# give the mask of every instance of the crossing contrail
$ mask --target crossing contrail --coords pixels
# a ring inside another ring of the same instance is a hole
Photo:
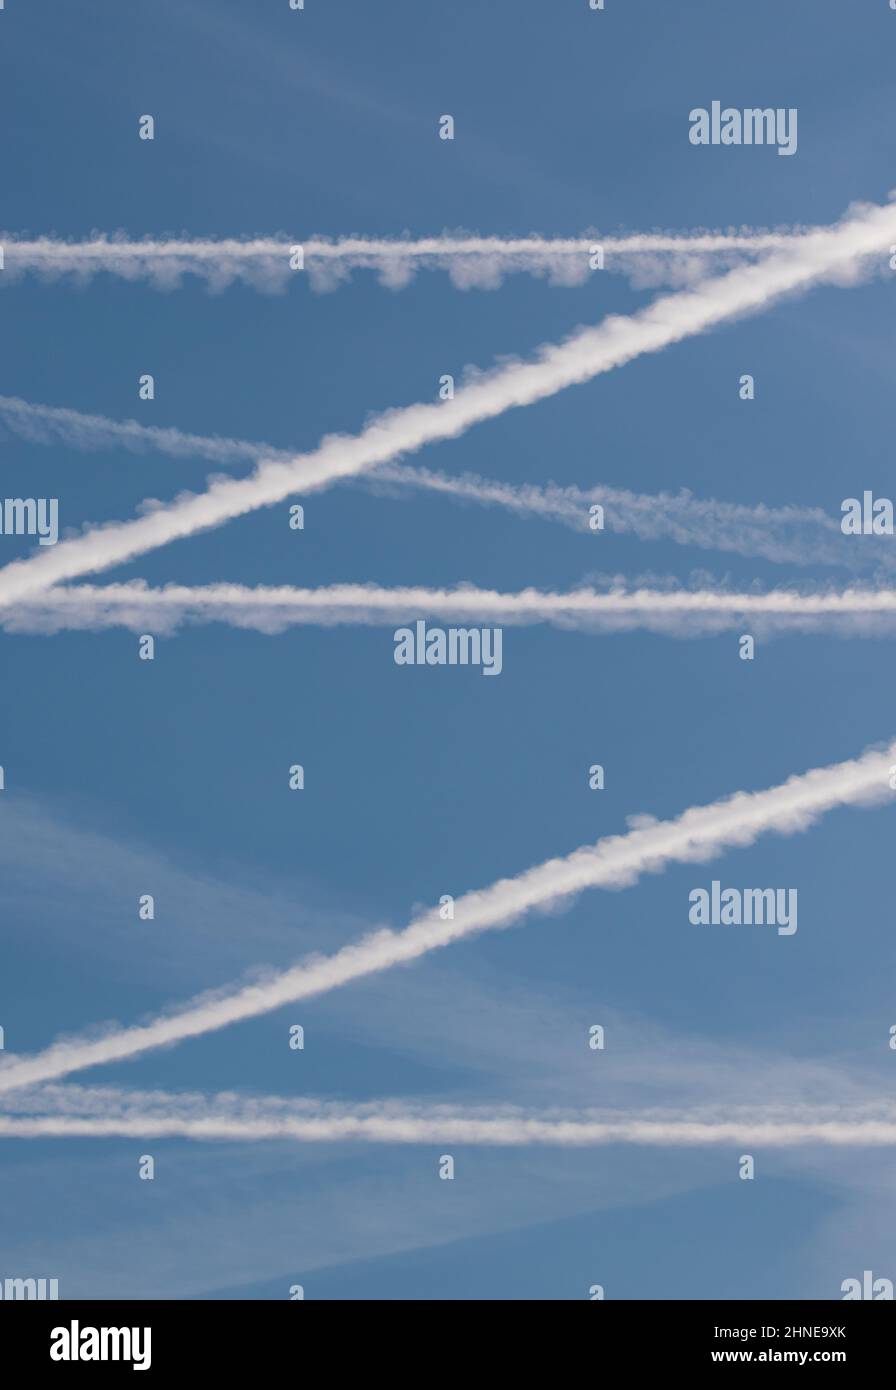
[[[248,478],[215,480],[203,494],[183,497],[166,506],[156,504],[137,520],[100,527],[0,569],[0,602],[18,600],[61,581],[114,566],[177,539],[184,538],[247,513],[395,460],[432,442],[460,437],[473,425],[540,400],[745,313],[755,311],[783,296],[824,280],[853,281],[873,256],[880,257],[896,235],[896,205],[864,207],[832,228],[802,235],[795,246],[773,253],[755,265],[741,267],[675,294],[663,296],[633,316],[610,316],[596,327],[580,330],[560,344],[543,347],[532,361],[509,363],[468,381],[453,399],[395,409],[375,418],[359,435],[326,437],[318,449],[291,462],[262,462]]]
[[[353,481],[374,490],[427,491],[465,503],[496,507],[522,518],[534,518],[560,524],[572,530],[632,534],[645,541],[667,539],[679,544],[798,565],[825,564],[860,571],[893,566],[892,537],[866,536],[859,545],[841,533],[839,519],[816,507],[748,505],[694,497],[690,492],[646,494],[600,484],[587,488],[553,484],[516,484],[468,473],[452,476],[440,471],[388,463]],[[80,449],[123,448],[135,453],[155,452],[178,458],[203,458],[225,466],[269,461],[291,462],[295,454],[261,442],[194,434],[171,428],[151,426],[0,396],[0,420],[29,443],[60,443]],[[595,503],[604,508],[603,526],[591,526]]]

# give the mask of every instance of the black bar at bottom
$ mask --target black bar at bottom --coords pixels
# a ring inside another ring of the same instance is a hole
[[[558,1355],[557,1331],[576,1340],[565,1345],[564,1361],[580,1346],[611,1375],[612,1367],[710,1373],[735,1364],[752,1371],[780,1365],[798,1369],[823,1365],[853,1374],[888,1365],[896,1326],[892,1304],[851,1301],[752,1302],[600,1301],[564,1313],[558,1303],[453,1303],[450,1309],[432,1300],[413,1303],[410,1315],[389,1302],[68,1301],[0,1303],[0,1345],[5,1368],[15,1365],[19,1378],[38,1371],[61,1375],[120,1373],[164,1374],[194,1367],[228,1376],[281,1369],[292,1374],[319,1376],[326,1368],[305,1359],[314,1350],[338,1362],[343,1380],[356,1359],[362,1374],[412,1364],[422,1352],[432,1371],[469,1375],[474,1354],[467,1332],[477,1335],[477,1361],[500,1359],[503,1374],[519,1365],[534,1377],[542,1354]]]

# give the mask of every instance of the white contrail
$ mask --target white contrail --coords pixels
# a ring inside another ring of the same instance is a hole
[[[0,417],[4,424],[31,443],[48,444],[58,442],[83,450],[98,448],[125,448],[133,452],[153,451],[180,458],[202,458],[221,464],[257,463],[265,459],[291,463],[295,458],[295,451],[287,451],[259,442],[192,434],[173,428],[143,425],[134,420],[115,420],[108,417],[30,402],[17,397],[0,396]]]
[[[797,247],[774,253],[758,264],[740,268],[676,294],[661,297],[632,317],[611,316],[596,327],[581,330],[560,344],[544,347],[533,361],[510,363],[468,381],[451,400],[396,409],[374,419],[358,436],[328,436],[314,453],[297,457],[293,463],[263,462],[247,479],[214,481],[204,494],[184,497],[128,523],[111,523],[0,570],[0,602],[20,599],[62,580],[108,568],[174,540],[194,534],[299,492],[307,492],[372,468],[438,440],[456,438],[477,423],[544,398],[740,315],[760,308],[786,294],[824,280],[853,281],[871,257],[880,255],[896,236],[896,205],[865,207],[831,229],[800,236]]]
[[[892,537],[871,536],[872,545],[854,546],[841,532],[840,521],[816,507],[750,505],[698,498],[685,489],[675,493],[645,494],[601,484],[586,489],[572,485],[511,484],[469,473],[453,476],[440,471],[395,464],[376,470],[361,481],[375,489],[394,483],[403,488],[431,491],[465,502],[499,507],[523,518],[536,518],[561,524],[573,530],[632,534],[642,540],[669,540],[678,544],[798,565],[825,564],[859,570],[892,564]],[[591,510],[595,503],[603,507],[603,528],[591,527]]]
[[[373,270],[387,288],[402,289],[419,270],[444,270],[461,289],[497,287],[507,273],[524,272],[566,287],[581,284],[597,269],[629,273],[655,284],[705,272],[708,261],[725,264],[797,244],[814,229],[793,228],[769,232],[749,229],[675,234],[656,232],[603,237],[595,231],[573,238],[531,236],[515,238],[453,234],[422,238],[311,237],[306,239],[281,237],[205,239],[168,238],[159,239],[101,235],[77,242],[45,237],[30,240],[0,232],[5,272],[11,277],[32,272],[50,279],[69,274],[83,281],[102,271],[129,280],[145,279],[162,289],[176,286],[184,275],[198,276],[217,291],[238,280],[261,289],[281,289],[297,271],[307,276],[313,289],[328,290],[347,280],[355,270]],[[602,262],[593,255],[597,247],[602,253]]]
[[[857,759],[807,772],[768,790],[752,793],[740,792],[707,806],[690,808],[676,819],[664,822],[641,816],[630,819],[630,832],[600,841],[456,899],[451,920],[443,920],[444,907],[424,912],[399,933],[383,928],[328,956],[316,956],[287,970],[234,990],[199,996],[175,1012],[99,1037],[64,1040],[31,1057],[5,1057],[0,1065],[0,1094],[196,1037],[328,991],[422,956],[485,930],[506,927],[531,911],[556,905],[590,887],[621,888],[673,862],[704,862],[730,846],[746,846],[768,830],[788,835],[805,829],[830,809],[851,804],[867,804],[893,797],[889,781],[896,754],[896,741],[884,750],[870,750]]]
[[[354,1105],[313,1100],[223,1095],[147,1093],[59,1086],[30,1093],[24,1106],[0,1114],[0,1138],[100,1137],[165,1138],[247,1142],[290,1140],[306,1143],[363,1142],[401,1144],[590,1147],[612,1144],[690,1147],[748,1143],[770,1148],[810,1144],[857,1147],[896,1145],[896,1110],[892,1103],[840,1106],[699,1107],[683,1111],[529,1110],[514,1106],[472,1107],[417,1105],[403,1101],[381,1100]]]
[[[569,1145],[621,1142],[676,1144],[715,1143],[762,1136],[763,1142],[786,1144],[817,1139],[832,1143],[896,1143],[896,1109],[892,1101],[867,1100],[836,1104],[776,1101],[759,1105],[703,1103],[682,1108],[603,1109],[527,1108],[508,1104],[465,1106],[386,1099],[357,1102],[335,1102],[315,1098],[244,1095],[236,1092],[206,1093],[131,1090],[113,1086],[84,1087],[71,1084],[39,1086],[5,1095],[2,1118],[11,1137],[63,1134],[184,1135],[197,1138],[261,1139],[287,1137],[317,1141],[356,1139],[378,1142],[439,1142],[448,1138],[471,1143],[519,1144],[546,1143]]]
[[[356,480],[368,487],[424,490],[479,505],[496,506],[521,517],[552,521],[583,532],[590,530],[591,508],[596,502],[604,508],[604,530],[650,540],[668,539],[676,543],[799,565],[826,564],[861,570],[892,564],[892,538],[871,536],[858,545],[840,532],[839,521],[818,508],[753,506],[696,498],[688,492],[644,494],[604,485],[583,489],[575,486],[514,484],[466,473],[455,477],[438,471],[395,464],[382,466]],[[200,457],[225,465],[271,461],[290,462],[296,455],[261,442],[194,434],[27,402],[19,398],[0,396],[0,421],[33,444],[59,442],[81,449],[122,447],[134,452],[153,451],[180,458]]]
[[[172,632],[181,624],[217,621],[272,634],[297,625],[411,625],[417,642],[416,664],[425,664],[426,619],[507,626],[549,623],[563,628],[599,632],[643,630],[682,636],[718,633],[751,622],[753,635],[787,631],[822,631],[854,637],[892,631],[896,625],[896,589],[855,589],[809,593],[781,589],[762,592],[730,592],[723,590],[672,590],[611,588],[607,593],[585,588],[559,593],[530,589],[508,593],[465,586],[449,589],[344,584],[312,589],[282,587],[248,587],[227,583],[193,587],[170,584],[154,589],[139,580],[119,585],[58,587],[14,604],[0,604],[0,625],[7,631],[49,633],[66,630],[118,628]],[[418,642],[414,625],[419,622],[425,628]]]

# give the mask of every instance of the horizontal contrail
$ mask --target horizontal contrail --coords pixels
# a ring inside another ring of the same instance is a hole
[[[872,635],[896,630],[896,589],[852,589],[814,593],[774,590],[763,592],[728,592],[723,590],[581,589],[560,593],[528,589],[517,592],[484,591],[471,586],[443,589],[346,584],[316,588],[248,587],[227,583],[193,587],[170,584],[156,589],[139,580],[119,585],[58,587],[14,604],[0,604],[0,625],[7,631],[50,633],[66,630],[113,628],[148,629],[156,633],[174,631],[180,624],[219,621],[272,634],[297,625],[406,625],[431,619],[490,625],[527,625],[544,622],[569,629],[603,632],[642,630],[684,636],[717,633],[751,623],[754,633],[769,634],[780,631],[822,631],[849,636]]]
[[[642,816],[630,819],[630,832],[603,840],[456,899],[451,920],[443,920],[444,907],[424,912],[399,933],[385,928],[367,935],[329,956],[315,956],[285,971],[233,990],[200,996],[174,1012],[98,1037],[64,1040],[31,1057],[5,1057],[0,1064],[0,1094],[193,1038],[277,1009],[286,1004],[325,993],[489,929],[504,928],[534,910],[555,906],[590,887],[623,888],[671,863],[705,862],[731,846],[747,846],[768,830],[788,835],[807,828],[829,810],[852,804],[867,804],[892,798],[888,777],[896,756],[895,741],[886,750],[870,750],[857,759],[810,771],[765,791],[740,792],[709,805],[691,808],[675,819],[665,822]]]
[[[369,487],[391,486],[426,491],[485,506],[496,506],[524,518],[539,518],[585,532],[590,530],[591,508],[596,502],[604,508],[604,528],[608,532],[636,535],[641,540],[662,540],[797,565],[827,564],[859,571],[893,564],[892,537],[863,536],[861,545],[841,533],[839,521],[817,508],[752,506],[693,497],[689,492],[645,494],[598,484],[586,490],[575,486],[514,484],[466,473],[455,477],[436,470],[387,464],[356,480]],[[194,434],[27,402],[19,398],[0,396],[0,420],[29,442],[45,444],[58,441],[77,449],[124,448],[137,453],[152,451],[179,458],[201,457],[226,466],[264,461],[290,462],[296,455],[261,442]]]
[[[11,1137],[63,1134],[183,1135],[196,1138],[261,1139],[287,1137],[323,1142],[347,1139],[408,1143],[458,1140],[469,1143],[593,1145],[607,1142],[699,1144],[762,1138],[762,1142],[785,1144],[817,1139],[831,1143],[896,1143],[896,1108],[892,1101],[871,1100],[821,1104],[798,1101],[747,1105],[727,1103],[626,1110],[615,1108],[528,1108],[507,1104],[466,1106],[385,1099],[356,1102],[336,1102],[314,1098],[244,1095],[235,1092],[207,1093],[132,1090],[114,1086],[43,1085],[5,1095],[2,1118]]]
[[[390,1100],[351,1104],[263,1097],[246,1099],[230,1093],[218,1096],[93,1090],[87,1093],[83,1113],[78,1113],[79,1087],[72,1087],[73,1096],[48,1095],[43,1108],[39,1089],[24,1113],[0,1113],[0,1137],[24,1139],[62,1137],[188,1138],[194,1140],[252,1142],[287,1139],[304,1143],[365,1142],[393,1144],[592,1147],[610,1144],[695,1147],[728,1144],[785,1147],[808,1144],[855,1147],[896,1145],[896,1109],[893,1105],[729,1107],[655,1111],[567,1110],[533,1111],[515,1107],[425,1106]]]
[[[374,419],[359,435],[326,437],[318,449],[289,463],[263,461],[247,479],[214,481],[203,495],[183,497],[166,506],[157,504],[139,519],[100,527],[0,569],[0,602],[21,599],[63,580],[114,566],[174,540],[189,536],[300,492],[304,493],[391,461],[435,441],[459,437],[474,424],[497,417],[509,409],[530,404],[679,341],[822,280],[853,281],[872,256],[881,256],[896,236],[896,205],[865,207],[830,229],[800,236],[797,245],[676,294],[663,296],[632,317],[610,316],[596,327],[580,330],[560,344],[543,347],[533,361],[510,363],[468,381],[451,400],[396,409]]]
[[[69,274],[83,281],[102,271],[129,280],[145,279],[161,288],[172,288],[187,274],[199,277],[218,290],[237,280],[261,289],[281,289],[297,271],[305,273],[313,289],[329,290],[344,282],[355,270],[373,270],[387,288],[402,289],[419,270],[445,270],[458,288],[496,288],[507,273],[524,272],[566,287],[583,283],[597,269],[639,274],[653,284],[705,271],[708,260],[724,264],[791,246],[816,229],[795,228],[769,232],[749,229],[675,234],[654,232],[604,237],[595,232],[572,238],[531,236],[515,238],[453,234],[422,238],[311,237],[307,239],[279,237],[206,239],[167,238],[160,239],[102,235],[76,242],[47,237],[28,240],[0,232],[0,247],[9,276],[32,272],[50,278]],[[592,256],[598,246],[603,254],[603,265]]]

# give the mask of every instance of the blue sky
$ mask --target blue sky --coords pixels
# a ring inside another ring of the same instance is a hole
[[[159,639],[154,663],[139,662],[129,631],[2,637],[0,1018],[9,1051],[29,1052],[102,1020],[130,1021],[263,965],[282,967],[311,949],[329,951],[369,929],[623,829],[630,813],[665,815],[848,757],[894,733],[890,642],[788,635],[740,662],[734,634],[690,639],[508,628],[500,680],[466,669],[399,669],[386,628],[300,628],[272,637],[215,624]],[[856,198],[882,202],[895,183],[888,116],[896,13],[875,3],[612,0],[597,14],[581,0],[457,0],[449,6],[312,0],[297,14],[282,0],[93,0],[77,8],[9,0],[0,16],[0,226],[11,235],[427,235],[458,227],[494,235],[829,223]],[[738,1181],[736,1149],[458,1149],[455,1182],[437,1180],[438,1147],[253,1145],[92,1139],[0,1142],[0,1275],[58,1277],[64,1297],[283,1297],[299,1281],[310,1298],[578,1298],[599,1282],[611,1297],[836,1297],[846,1276],[893,1273],[893,1178],[886,1150],[760,1152],[756,1182]],[[491,1105],[644,1106],[889,1094],[893,950],[889,922],[892,809],[837,811],[800,838],[762,840],[711,865],[675,867],[622,893],[588,893],[567,909],[202,1039],[76,1078],[89,1085]],[[265,295],[238,283],[215,296],[190,277],[172,293],[99,275],[85,286],[23,278],[0,296],[0,392],[81,411],[310,449],[329,431],[356,431],[374,410],[433,398],[439,377],[560,339],[580,325],[637,309],[654,295],[610,274],[566,290],[520,274],[494,292],[457,290],[443,273],[424,273],[398,293],[361,271],[336,292]],[[836,517],[843,497],[890,488],[893,287],[881,279],[853,288],[820,288],[425,450],[422,465],[513,481],[678,490],[750,504],[819,506]],[[285,503],[152,553],[108,576],[162,582],[322,585],[341,582],[567,589],[599,573],[778,585],[806,573],[760,560],[559,527],[423,494],[380,495],[347,484],[307,499],[305,531],[291,532]],[[3,433],[4,496],[58,496],[63,527],[128,517],[142,500],[204,485],[204,462],[33,445]],[[799,888],[797,936],[694,930],[687,893],[712,880]],[[689,145],[688,111],[711,103],[799,108],[799,152]],[[137,921],[137,897],[156,895],[156,922]],[[137,401],[140,373],[155,374],[156,401]],[[608,1027],[606,1052],[586,1048],[593,1022]],[[288,791],[286,769],[304,763],[306,792]],[[154,1153],[156,1180],[138,1181],[137,1157]],[[455,114],[455,142],[436,138],[441,113]],[[155,142],[136,139],[142,113],[156,116]],[[741,373],[756,376],[756,401],[737,399]],[[606,765],[606,790],[588,790],[591,763]],[[0,535],[4,563],[32,544]],[[286,1046],[294,1022],[306,1027],[304,1053]]]

